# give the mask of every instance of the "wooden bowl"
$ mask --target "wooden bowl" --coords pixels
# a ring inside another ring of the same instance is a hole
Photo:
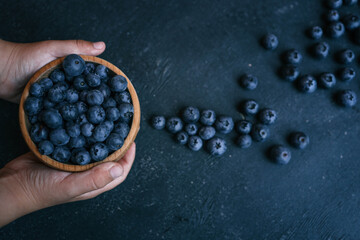
[[[31,151],[43,162],[47,165],[53,168],[65,171],[75,172],[84,171],[104,162],[117,161],[123,157],[135,139],[140,127],[140,106],[138,97],[132,84],[124,73],[118,68],[112,64],[100,58],[81,55],[82,58],[87,62],[91,62],[104,65],[115,74],[124,76],[127,80],[128,84],[128,90],[131,96],[132,103],[134,108],[134,114],[130,131],[124,142],[123,146],[121,148],[110,155],[102,161],[88,164],[86,165],[77,165],[62,163],[55,160],[45,155],[40,154],[35,143],[31,139],[29,133],[30,124],[24,109],[24,103],[28,96],[31,84],[45,77],[48,77],[53,70],[61,67],[64,57],[55,60],[45,65],[34,74],[27,84],[23,92],[20,103],[19,112],[19,120],[22,134]]]

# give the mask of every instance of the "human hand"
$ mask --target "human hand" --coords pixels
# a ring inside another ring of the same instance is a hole
[[[87,55],[96,56],[102,53],[105,49],[105,42],[98,42],[94,43],[82,40],[55,40],[30,43],[14,43],[0,40],[0,50],[1,54],[0,61],[0,98],[13,102],[19,102],[23,89],[30,78],[35,72],[43,66],[56,58],[65,56],[73,53]]]
[[[125,180],[132,166],[135,156],[136,147],[134,143],[122,159],[116,162],[109,162],[103,163],[87,171],[76,173],[65,172],[53,169],[40,162],[32,153],[28,153],[17,158],[11,161],[0,170],[0,227],[3,226],[19,217],[34,211],[51,206],[63,203],[82,200],[89,199],[114,188]]]

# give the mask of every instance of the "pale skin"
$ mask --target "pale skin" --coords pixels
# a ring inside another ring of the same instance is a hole
[[[22,216],[40,209],[68,202],[90,199],[114,188],[125,180],[132,166],[135,156],[136,147],[134,143],[123,158],[116,162],[103,163],[87,171],[78,173],[72,173],[56,170],[48,167],[43,164],[30,152],[15,159],[6,164],[0,171],[0,227],[1,227]],[[105,49],[105,42],[99,42],[95,43],[81,40],[47,41],[32,43],[19,44],[0,40],[0,98],[12,102],[18,103],[20,99],[22,91],[30,77],[40,68],[47,63],[59,57],[62,57],[72,53],[79,54],[96,56],[102,53]]]

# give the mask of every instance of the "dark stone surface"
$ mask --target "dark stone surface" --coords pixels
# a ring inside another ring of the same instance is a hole
[[[42,210],[21,218],[0,230],[0,239],[270,239],[358,239],[360,235],[359,224],[360,200],[359,123],[360,119],[359,108],[343,109],[333,104],[332,95],[335,90],[326,91],[321,89],[310,95],[301,94],[290,84],[279,79],[275,72],[281,66],[280,53],[294,47],[303,53],[304,61],[300,66],[301,72],[316,75],[324,71],[334,72],[341,66],[333,60],[334,53],[348,46],[358,54],[358,46],[353,46],[346,35],[337,40],[325,39],[331,45],[331,55],[325,60],[314,60],[306,49],[315,41],[306,37],[304,32],[308,27],[322,23],[320,15],[325,11],[320,1],[271,0],[213,1],[51,1],[2,1],[0,3],[0,36],[9,41],[30,42],[51,39],[71,39],[104,40],[108,48],[101,57],[113,63],[123,70],[132,81],[139,95],[142,109],[142,126],[136,142],[138,148],[135,163],[126,181],[115,189],[92,200],[62,205]],[[167,132],[153,130],[147,123],[152,114],[175,115],[183,106],[190,105],[214,109],[217,113],[228,114],[237,119],[241,118],[235,106],[245,98],[254,98],[264,107],[274,108],[278,113],[278,121],[271,129],[271,137],[266,143],[256,143],[249,149],[239,150],[232,141],[235,134],[226,137],[230,142],[228,151],[222,158],[211,157],[204,151],[195,153],[175,143]],[[18,128],[17,105],[0,101],[1,120],[0,166],[28,150]],[[306,151],[292,149],[292,161],[286,166],[275,165],[266,159],[266,149],[276,143],[287,145],[286,138],[290,130],[300,130],[309,134],[311,141]],[[243,73],[255,74],[259,80],[258,88],[252,92],[241,90],[236,79]],[[273,32],[279,37],[280,47],[274,52],[263,50],[258,39],[266,32]],[[351,88],[360,95],[358,79],[350,83],[338,83],[336,89]],[[340,13],[359,10],[355,7],[341,8]],[[351,65],[359,72],[358,61]]]

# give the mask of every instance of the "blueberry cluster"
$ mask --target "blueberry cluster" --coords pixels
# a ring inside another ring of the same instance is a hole
[[[204,145],[209,153],[216,156],[223,155],[227,149],[227,141],[221,137],[216,136],[217,133],[224,134],[230,133],[234,127],[234,122],[232,117],[223,115],[217,116],[215,111],[209,109],[201,111],[196,107],[188,106],[182,112],[181,117],[171,117],[167,119],[163,116],[154,116],[151,121],[153,128],[160,130],[166,128],[170,133],[174,134],[175,139],[178,143],[189,146],[187,147],[194,151],[199,151]]]
[[[29,133],[32,140],[37,146],[40,153],[48,156],[59,162],[83,165],[103,160],[111,153],[121,148],[130,130],[134,110],[129,92],[127,90],[127,81],[125,77],[111,73],[108,68],[103,65],[97,65],[91,62],[86,62],[79,56],[74,53],[65,57],[61,68],[54,69],[49,76],[31,84],[29,91],[29,95],[24,104],[24,110],[31,125]]]

